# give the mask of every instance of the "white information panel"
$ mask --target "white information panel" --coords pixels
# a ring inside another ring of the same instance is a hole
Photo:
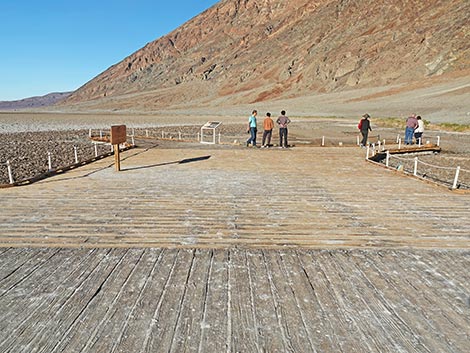
[[[221,122],[217,122],[209,121],[201,127],[200,139],[200,143],[212,144],[216,144],[216,138],[218,131],[218,130],[222,123]],[[210,140],[205,141],[206,135]],[[220,140],[219,138],[219,142],[220,144]]]

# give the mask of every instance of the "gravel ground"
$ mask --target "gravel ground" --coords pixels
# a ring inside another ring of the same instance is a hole
[[[35,177],[48,171],[48,153],[51,153],[52,169],[68,166],[75,163],[74,147],[76,147],[79,162],[95,157],[96,152],[100,155],[110,152],[110,144],[97,144],[95,153],[95,144],[89,137],[89,129],[71,129],[40,131],[26,131],[0,132],[0,184],[9,184],[9,176],[5,161],[9,160],[14,181],[19,181]],[[418,154],[418,175],[441,182],[447,185],[452,185],[457,165],[461,168],[459,179],[460,189],[470,189],[470,135],[463,133],[452,133],[440,131],[427,131],[423,138],[433,143],[437,143],[437,136],[440,136],[442,152],[438,154]],[[343,119],[300,119],[293,119],[289,131],[289,141],[291,145],[332,146],[355,146],[358,134],[355,121]],[[201,125],[190,122],[192,125],[158,124],[151,126],[147,123],[140,127],[128,127],[128,135],[135,135],[135,144],[140,145],[158,144],[163,147],[204,148],[211,145],[196,144]],[[242,148],[248,136],[246,132],[246,123],[236,123],[228,122],[221,125],[216,134],[216,139],[222,143],[221,148]],[[394,145],[398,136],[404,133],[392,128],[375,128],[372,123],[373,130],[370,134],[370,141],[385,140],[386,146]],[[392,158],[389,165],[394,168],[403,168],[408,172],[413,173],[415,155],[408,154]],[[93,136],[106,135],[108,131],[95,128],[91,131]],[[272,142],[275,146],[278,142],[277,129],[274,130]],[[258,144],[261,144],[262,128],[261,125],[258,134]],[[209,132],[204,140],[213,140]],[[132,143],[131,136],[127,142]]]

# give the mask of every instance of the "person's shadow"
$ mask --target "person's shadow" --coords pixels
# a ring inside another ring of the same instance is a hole
[[[168,165],[175,164],[182,164],[196,162],[206,160],[210,158],[211,156],[209,155],[205,155],[207,156],[203,156],[197,157],[184,159],[177,161],[167,162],[149,165],[136,167],[126,168],[120,170],[122,171],[127,171],[143,169],[151,168]]]

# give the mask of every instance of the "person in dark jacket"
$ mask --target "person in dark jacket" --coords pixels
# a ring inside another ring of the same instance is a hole
[[[358,125],[358,129],[359,129],[362,135],[361,147],[365,147],[367,144],[369,131],[373,131],[372,130],[370,126],[370,122],[369,118],[370,118],[369,114],[365,113],[362,117]]]

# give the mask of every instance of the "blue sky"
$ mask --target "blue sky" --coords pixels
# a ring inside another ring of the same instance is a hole
[[[75,90],[108,68],[144,46],[148,43],[172,31],[187,21],[218,2],[217,0],[175,0],[171,1],[155,0],[82,0],[78,1],[60,0],[1,0],[0,8],[0,101],[13,100],[55,92],[62,92]]]

